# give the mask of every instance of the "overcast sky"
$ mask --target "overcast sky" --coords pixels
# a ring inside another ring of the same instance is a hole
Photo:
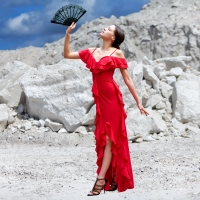
[[[97,18],[101,16],[108,17],[115,15],[116,17],[123,16],[136,12],[139,12],[143,5],[149,2],[150,0],[85,0],[0,0],[0,50],[15,49],[25,47],[30,45],[40,47],[46,43],[52,42],[61,38],[64,37],[66,27],[60,25],[49,23],[58,9],[65,5],[72,4],[77,4],[81,6],[87,10],[86,14],[81,18],[77,24],[79,26],[87,21],[90,21]]]

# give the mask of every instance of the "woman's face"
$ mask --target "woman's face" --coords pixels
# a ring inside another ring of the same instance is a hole
[[[101,35],[102,39],[107,39],[108,40],[109,39],[114,41],[115,39],[115,32],[114,34],[115,30],[115,25],[112,25],[108,27],[103,29],[101,33],[100,32],[100,37]]]

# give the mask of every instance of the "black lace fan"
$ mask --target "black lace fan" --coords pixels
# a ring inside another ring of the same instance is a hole
[[[51,23],[55,23],[67,26],[69,26],[74,22],[76,23],[86,12],[87,11],[80,6],[72,4],[64,6],[58,10],[51,21]]]

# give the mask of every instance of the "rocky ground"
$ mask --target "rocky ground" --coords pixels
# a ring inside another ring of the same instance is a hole
[[[29,142],[17,141],[18,136],[13,136],[9,141],[5,141],[1,134],[0,157],[0,200],[34,200],[38,199],[43,200],[60,200],[67,199],[82,200],[92,198],[85,196],[92,187],[96,176],[95,172],[96,168],[95,162],[96,156],[94,143],[94,139],[92,134],[82,136],[76,133],[68,134],[66,144],[54,137],[53,133],[49,133],[49,140],[29,140]],[[200,200],[200,163],[199,159],[200,155],[200,134],[193,134],[190,138],[178,137],[166,137],[159,136],[158,140],[140,143],[129,143],[135,182],[135,188],[122,193],[114,192],[107,192],[96,197],[96,199],[126,199],[130,200],[134,199],[141,200]]]

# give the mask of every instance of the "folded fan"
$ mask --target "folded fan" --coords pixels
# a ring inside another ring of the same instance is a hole
[[[74,22],[76,23],[86,12],[87,11],[80,6],[72,4],[64,6],[57,11],[54,16],[52,20],[51,19],[51,23],[55,23],[67,26],[69,26]]]

